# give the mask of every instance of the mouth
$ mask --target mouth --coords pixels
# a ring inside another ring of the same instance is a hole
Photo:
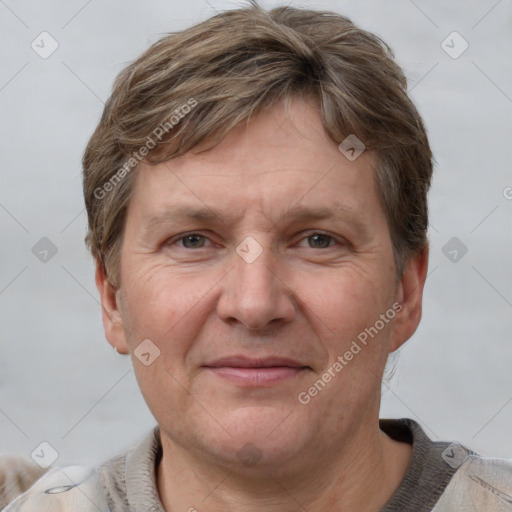
[[[244,356],[232,356],[234,357],[223,358],[204,365],[204,368],[221,378],[242,386],[269,386],[295,377],[311,369],[310,367],[292,359],[276,357],[272,357],[260,359],[248,358]]]

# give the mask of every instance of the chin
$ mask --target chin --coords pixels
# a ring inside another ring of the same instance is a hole
[[[226,429],[221,432],[216,428],[214,432],[210,427],[210,421],[207,429],[197,433],[202,439],[202,449],[210,452],[217,459],[231,465],[254,470],[258,467],[267,471],[283,465],[301,455],[301,447],[306,447],[309,442],[313,442],[314,435],[308,435],[309,430],[303,422],[299,421],[296,414],[290,414],[291,410],[283,407],[259,407],[240,408],[227,414],[215,416],[219,423]]]

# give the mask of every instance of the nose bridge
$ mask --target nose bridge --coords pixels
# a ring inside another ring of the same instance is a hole
[[[238,246],[236,251],[238,256],[235,261],[235,271],[236,277],[235,281],[238,281],[240,286],[236,287],[237,291],[248,292],[252,291],[255,296],[257,291],[266,294],[271,294],[275,286],[275,259],[272,254],[270,248],[264,248],[255,242],[251,237],[247,239]],[[241,296],[246,295],[242,292]]]
[[[277,277],[278,267],[278,262],[270,247],[263,247],[252,237],[248,237],[237,246],[234,256],[233,268],[225,285],[223,294],[219,301],[218,310],[219,316],[225,320],[237,320],[250,329],[262,329],[271,322],[278,319],[288,321],[292,318],[295,310],[292,299],[282,280]]]

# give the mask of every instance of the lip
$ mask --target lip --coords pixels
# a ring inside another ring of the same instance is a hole
[[[232,356],[219,359],[205,365],[204,367],[219,377],[243,386],[268,386],[291,378],[311,368],[293,359],[278,357],[256,358],[250,358],[243,356]]]
[[[206,367],[226,367],[249,368],[260,368],[279,367],[302,368],[307,367],[307,366],[293,359],[273,356],[262,358],[251,358],[246,356],[238,355],[236,356],[232,356],[221,358],[205,364]]]

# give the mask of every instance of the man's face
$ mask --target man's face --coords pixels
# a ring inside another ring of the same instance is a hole
[[[327,450],[340,449],[354,434],[377,420],[381,379],[388,353],[404,341],[397,304],[402,298],[402,284],[396,282],[390,234],[375,188],[373,155],[367,152],[350,162],[322,129],[319,114],[312,104],[294,98],[287,116],[282,103],[254,117],[248,125],[240,125],[219,146],[202,153],[189,154],[153,167],[140,168],[127,214],[121,260],[121,287],[116,295],[122,329],[113,327],[107,334],[111,343],[132,353],[147,338],[161,351],[158,358],[148,344],[141,360],[132,357],[140,388],[161,429],[162,437],[193,452],[229,462],[248,456],[272,465],[289,463],[319,454],[318,438]]]

